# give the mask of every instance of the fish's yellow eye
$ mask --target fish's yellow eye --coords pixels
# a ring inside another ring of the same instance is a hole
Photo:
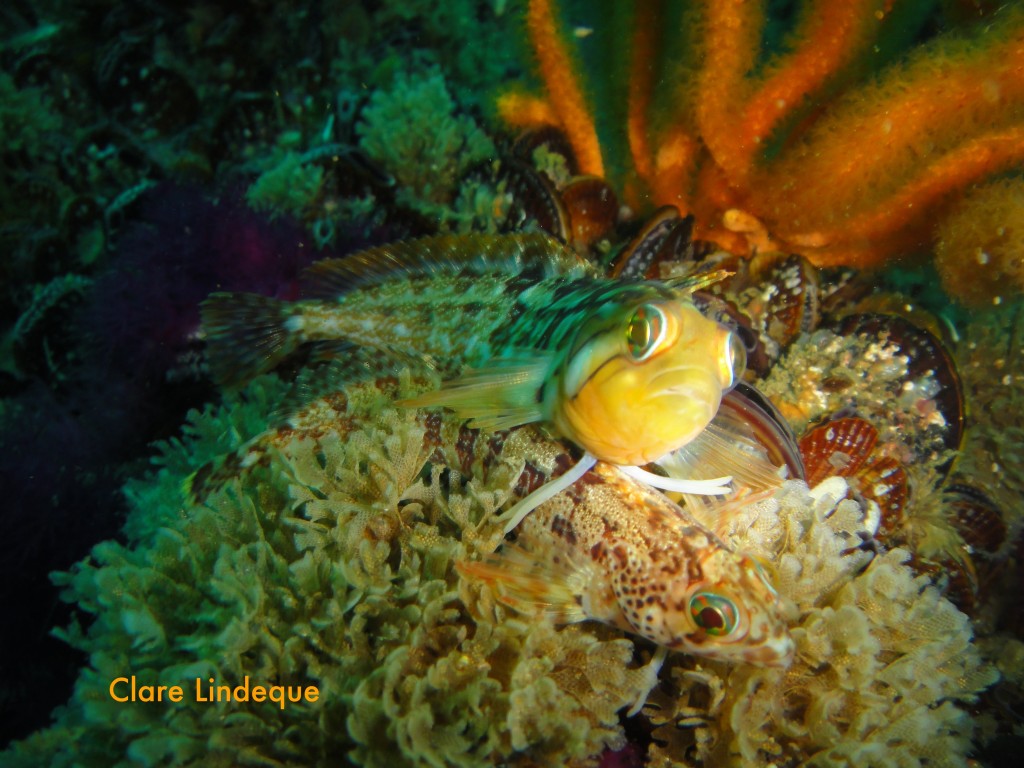
[[[734,631],[738,623],[738,613],[735,604],[722,596],[707,592],[696,593],[690,600],[689,607],[691,615],[697,626],[705,630],[711,636],[726,636]]]
[[[645,360],[658,348],[666,333],[667,327],[666,319],[662,310],[653,305],[647,304],[638,308],[631,318],[626,329],[626,339],[629,351],[634,360],[639,361]]]

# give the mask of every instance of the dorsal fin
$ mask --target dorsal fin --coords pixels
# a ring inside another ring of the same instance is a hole
[[[530,271],[542,279],[559,275],[580,276],[591,272],[594,268],[573,251],[544,233],[535,232],[504,235],[483,234],[441,235],[384,245],[343,257],[318,261],[305,270],[302,275],[304,296],[310,298],[329,299],[357,288],[381,283],[403,277],[469,274],[479,275],[496,274],[515,275]]]

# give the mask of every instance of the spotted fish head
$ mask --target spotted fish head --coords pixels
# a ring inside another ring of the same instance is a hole
[[[786,623],[780,615],[777,594],[760,564],[751,557],[723,549],[713,553],[701,564],[705,578],[679,587],[676,594],[669,594],[664,628],[668,635],[667,646],[723,661],[748,663],[760,666],[787,667],[793,659],[794,645]]]
[[[611,312],[597,313],[581,326],[557,379],[558,385],[549,408],[552,420],[561,433],[602,460],[625,465],[642,465],[656,460],[694,439],[717,413],[723,393],[732,386],[745,367],[744,346],[728,328],[703,316],[690,301],[667,292],[663,295],[621,305]]]

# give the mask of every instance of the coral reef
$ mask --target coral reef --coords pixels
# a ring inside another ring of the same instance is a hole
[[[653,3],[622,7],[596,20],[579,3],[532,0],[526,19],[546,97],[541,100],[514,90],[498,103],[503,118],[513,126],[554,125],[564,129],[584,173],[607,174],[636,208],[670,204],[697,216],[697,235],[739,253],[768,248],[801,253],[818,265],[875,265],[899,255],[929,248],[932,222],[971,184],[1020,167],[1024,152],[1019,70],[1024,12],[1012,3],[980,22],[935,36],[908,49],[929,19],[929,3],[894,4],[871,1],[804,4],[783,37],[766,20],[766,2]],[[957,261],[978,264],[975,256],[958,251]],[[964,206],[961,220],[977,208]],[[1009,225],[1021,220],[1016,209]],[[633,30],[624,42],[621,29]]]
[[[409,76],[399,74],[389,87],[376,91],[371,97],[356,128],[361,148],[393,176],[399,185],[399,202],[408,202],[444,225],[448,210],[443,204],[454,199],[457,181],[473,166],[493,156],[495,150],[492,142],[469,117],[456,115],[454,103],[439,71],[427,72]],[[431,126],[429,133],[422,130],[425,125]]]
[[[840,334],[828,329],[820,329],[796,339],[760,385],[762,390],[780,410],[797,434],[802,434],[810,424],[820,421],[827,415],[850,410],[881,426],[880,442],[897,442],[905,447],[899,457],[906,462],[921,460],[942,451],[947,425],[935,406],[929,404],[939,390],[932,369],[915,376],[907,376],[913,361],[891,339],[864,334]]]
[[[149,441],[174,433],[188,408],[201,405],[210,394],[194,337],[196,303],[219,283],[272,293],[293,291],[293,268],[313,256],[312,244],[341,250],[436,231],[438,225],[395,202],[394,180],[360,156],[355,128],[370,93],[414,72],[445,72],[449,119],[463,122],[489,92],[484,86],[517,70],[516,41],[501,28],[515,3],[367,3],[327,0],[296,7],[198,2],[186,8],[159,0],[142,5],[46,0],[4,8],[0,34],[0,245],[0,443],[7,453],[0,479],[12,506],[4,518],[3,578],[6,622],[20,631],[3,635],[0,741],[32,731],[67,694],[78,659],[45,634],[67,616],[46,576],[83,556],[96,541],[113,535],[126,510],[116,487],[150,456]],[[262,216],[246,209],[237,192],[256,185],[250,199]],[[272,173],[290,159],[293,174]]]
[[[1018,4],[883,2],[530,3],[524,17],[546,99],[506,92],[497,106],[507,125],[560,127],[510,141],[491,128],[493,90],[522,79],[518,1],[324,0],[295,7],[262,3],[41,3],[6,8],[0,50],[0,239],[8,256],[0,266],[0,486],[5,492],[0,693],[2,739],[25,737],[59,704],[50,725],[0,753],[3,765],[640,765],[931,765],[998,764],[993,738],[1019,755],[1024,680],[1019,639],[1024,477],[1020,308],[1011,295],[1020,282],[1021,8]],[[500,435],[461,428],[456,419],[396,409],[393,400],[438,382],[358,353],[343,367],[286,368],[212,404],[195,305],[213,290],[247,290],[294,299],[296,271],[322,247],[337,252],[439,231],[503,231],[542,228],[603,264],[678,267],[677,277],[717,265],[734,272],[701,305],[740,325],[751,345],[749,378],[765,390],[798,435],[841,417],[876,430],[871,455],[831,454],[819,474],[858,469],[810,488],[794,479],[767,495],[693,509],[734,545],[757,556],[778,590],[799,655],[789,670],[757,669],[672,653],[639,715],[624,715],[650,688],[650,643],[593,621],[564,627],[513,609],[454,565],[492,553],[502,540],[503,510],[530,490],[568,449],[531,428]],[[956,367],[883,319],[877,332],[848,324],[851,311],[918,314],[921,292],[876,296],[851,271],[819,272],[792,251],[822,264],[875,265],[928,248],[949,291],[994,311],[954,316],[934,297],[930,307],[957,321]],[[251,681],[319,688],[317,702],[195,702],[194,677],[231,685]],[[134,675],[140,684],[186,684],[184,702],[119,704],[107,694],[112,678]],[[630,217],[667,202],[696,217],[644,225]],[[63,604],[45,577],[54,569]]]

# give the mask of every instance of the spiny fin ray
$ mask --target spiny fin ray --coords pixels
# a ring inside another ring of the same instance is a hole
[[[703,290],[734,275],[736,273],[723,269],[714,270],[676,278],[668,278],[664,283],[681,294],[688,296],[698,291]]]

